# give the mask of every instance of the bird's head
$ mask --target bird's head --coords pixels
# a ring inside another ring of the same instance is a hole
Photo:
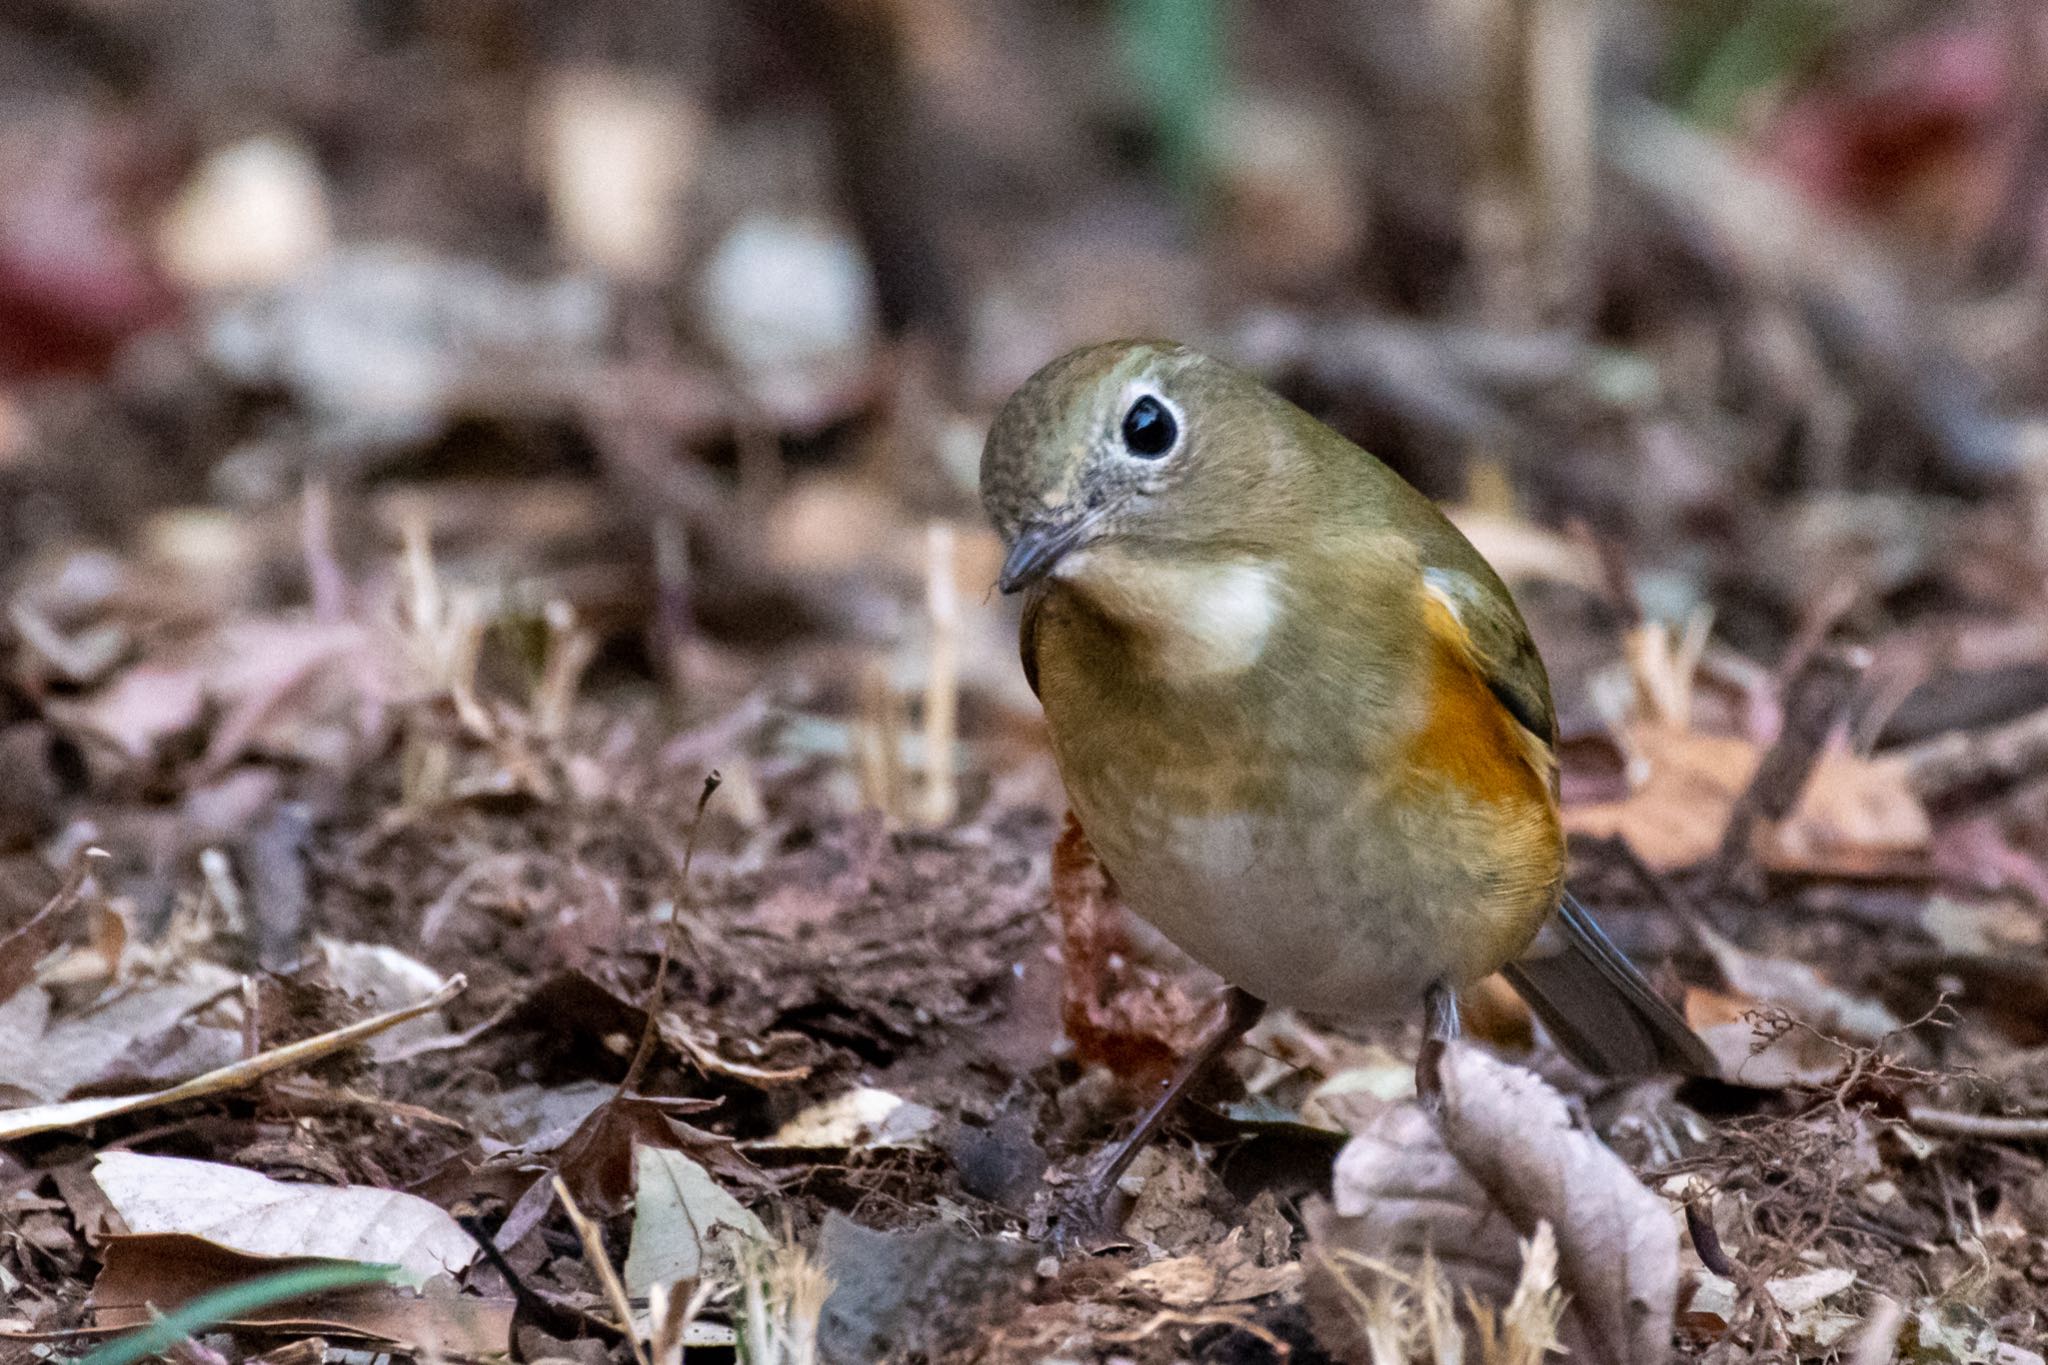
[[[1009,594],[1046,578],[1086,548],[1111,542],[1154,552],[1253,552],[1276,541],[1299,512],[1287,407],[1252,378],[1182,345],[1159,341],[1116,341],[1073,350],[1039,370],[1004,404],[991,429],[980,464],[981,497],[1008,550],[998,585]]]

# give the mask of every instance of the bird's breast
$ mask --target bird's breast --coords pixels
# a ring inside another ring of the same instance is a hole
[[[1517,955],[1553,906],[1562,857],[1554,810],[1494,719],[1509,719],[1476,678],[1447,668],[1417,618],[1412,657],[1392,647],[1328,651],[1286,611],[1288,579],[1270,569],[1216,577],[1240,598],[1204,639],[1173,641],[1163,606],[1138,629],[1094,600],[1053,592],[1037,611],[1031,647],[1059,764],[1076,814],[1131,907],[1201,963],[1263,999],[1325,1013],[1358,1016],[1406,1012],[1433,979],[1466,982]],[[1194,676],[1162,671],[1163,662],[1193,654],[1222,667]]]

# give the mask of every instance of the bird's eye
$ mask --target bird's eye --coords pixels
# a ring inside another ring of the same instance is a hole
[[[1178,434],[1175,418],[1163,402],[1153,396],[1145,395],[1134,401],[1123,418],[1121,433],[1126,448],[1134,455],[1146,458],[1157,458],[1167,453],[1174,445]]]

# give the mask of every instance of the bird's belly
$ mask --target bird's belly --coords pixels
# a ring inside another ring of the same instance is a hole
[[[1312,779],[1275,813],[1240,810],[1189,815],[1151,793],[1121,790],[1113,782],[1076,796],[1077,813],[1129,906],[1199,962],[1263,1000],[1332,1016],[1367,1019],[1408,1013],[1433,980],[1460,986],[1516,954],[1527,938],[1502,923],[1484,876],[1454,817],[1433,831],[1402,828],[1390,804],[1352,782],[1330,784],[1345,796],[1319,794]]]

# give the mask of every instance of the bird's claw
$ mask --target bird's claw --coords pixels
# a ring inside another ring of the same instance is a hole
[[[1097,1159],[1077,1179],[1049,1191],[1034,1222],[1034,1232],[1051,1245],[1056,1256],[1062,1260],[1075,1253],[1093,1253],[1121,1240],[1122,1207],[1126,1197],[1114,1179],[1109,1179],[1105,1163]]]

